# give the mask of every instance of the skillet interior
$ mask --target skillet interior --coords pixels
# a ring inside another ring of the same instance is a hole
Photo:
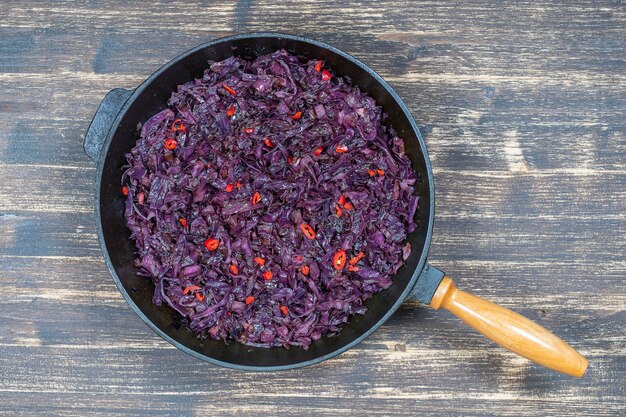
[[[180,56],[159,70],[138,88],[115,120],[102,151],[104,158],[99,164],[96,203],[98,230],[105,260],[118,287],[136,313],[159,334],[179,348],[203,360],[222,365],[241,369],[270,370],[298,367],[321,361],[337,354],[359,342],[386,320],[408,295],[424,264],[432,225],[433,206],[431,201],[432,181],[428,159],[417,129],[406,107],[382,79],[355,59],[327,45],[299,37],[273,34],[251,34],[222,39],[198,47]],[[365,315],[352,317],[338,336],[326,337],[312,343],[308,351],[301,348],[254,348],[235,343],[227,345],[220,341],[202,340],[185,328],[176,325],[180,319],[172,309],[151,304],[153,285],[148,279],[137,276],[133,263],[135,251],[123,214],[123,198],[119,192],[122,167],[125,163],[124,154],[132,148],[137,137],[137,125],[163,109],[170,94],[178,85],[200,76],[207,65],[206,60],[222,60],[234,54],[247,59],[275,51],[280,48],[308,59],[323,59],[338,75],[349,76],[349,80],[373,97],[389,116],[386,123],[394,128],[405,141],[405,149],[423,182],[416,187],[420,198],[418,229],[408,237],[414,248],[406,264],[396,275],[392,286],[366,302],[368,310]]]

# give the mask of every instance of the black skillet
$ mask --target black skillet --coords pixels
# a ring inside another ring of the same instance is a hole
[[[544,366],[573,376],[582,376],[587,366],[586,359],[564,342],[535,323],[509,310],[456,289],[452,281],[439,270],[428,264],[426,260],[432,234],[434,215],[434,188],[432,171],[424,141],[408,109],[388,84],[370,68],[355,58],[329,45],[302,37],[271,33],[254,33],[223,38],[201,45],[178,56],[153,74],[135,90],[115,89],[107,94],[97,111],[85,137],[84,150],[97,164],[95,206],[98,235],[106,264],[121,293],[134,311],[160,336],[188,354],[212,363],[237,369],[263,371],[290,369],[318,363],[341,353],[362,341],[386,321],[406,299],[414,299],[437,309],[443,306],[480,332],[501,345]],[[134,265],[135,251],[125,224],[123,195],[119,191],[125,152],[129,152],[137,138],[137,126],[165,107],[165,103],[176,86],[200,76],[210,60],[222,60],[234,54],[247,59],[275,51],[282,48],[307,59],[322,59],[339,76],[343,76],[373,97],[389,116],[386,123],[394,128],[405,141],[405,149],[421,179],[416,191],[421,199],[416,221],[419,227],[407,237],[413,248],[405,266],[398,271],[390,288],[378,294],[366,303],[367,313],[352,317],[337,336],[323,338],[312,343],[309,349],[257,348],[235,343],[227,345],[220,341],[198,339],[191,331],[178,325],[180,319],[173,310],[165,306],[159,307],[152,303],[153,286],[150,280],[138,276]]]

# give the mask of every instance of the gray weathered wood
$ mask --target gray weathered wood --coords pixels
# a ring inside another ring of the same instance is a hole
[[[622,1],[533,2],[291,1],[254,1],[195,3],[154,1],[44,2],[22,0],[0,6],[0,178],[0,415],[131,416],[229,415],[482,415],[541,416],[626,415],[626,11]],[[157,337],[128,308],[112,282],[100,255],[93,218],[94,166],[82,151],[83,134],[104,93],[115,87],[132,88],[177,54],[204,41],[231,34],[265,30],[295,33],[327,41],[369,63],[397,89],[423,129],[435,169],[437,189],[437,220],[430,260],[450,274],[461,287],[510,307],[548,327],[589,357],[590,369],[582,380],[568,378],[530,364],[471,332],[452,316],[408,303],[366,342],[335,359],[309,368],[271,374],[244,373],[210,366],[185,355]]]

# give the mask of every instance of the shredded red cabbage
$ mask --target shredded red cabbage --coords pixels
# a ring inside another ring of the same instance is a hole
[[[142,127],[135,147],[126,155],[128,164],[121,180],[128,190],[124,214],[138,253],[136,264],[142,276],[150,277],[155,285],[153,303],[174,308],[198,336],[265,347],[307,346],[324,335],[337,333],[352,315],[366,312],[363,302],[392,284],[392,277],[411,252],[405,236],[416,228],[413,218],[419,202],[413,188],[416,178],[399,137],[382,123],[385,116],[373,99],[342,79],[335,77],[318,61],[306,61],[281,50],[249,61],[234,56],[220,62],[211,62],[203,77],[178,86],[167,103],[169,107],[152,117]],[[314,231],[311,239],[306,224]]]

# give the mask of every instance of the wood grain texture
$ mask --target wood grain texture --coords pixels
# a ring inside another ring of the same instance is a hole
[[[499,305],[464,291],[458,289],[450,277],[444,276],[431,301],[429,306],[437,310],[442,308],[447,310],[459,318],[469,326],[504,348],[516,353],[538,364],[565,374],[582,378],[588,366],[588,361],[582,355],[561,339],[533,321]]]
[[[0,14],[0,180],[0,416],[124,416],[241,415],[563,416],[568,415],[618,416],[626,414],[626,11],[623,1],[530,2],[296,1],[277,0],[197,3],[177,1],[25,1],[3,2]],[[177,54],[202,42],[229,34],[266,30],[300,34],[326,41],[364,60],[391,83],[410,108],[426,137],[437,184],[437,217],[430,261],[450,274],[462,288],[516,310],[563,337],[591,361],[586,376],[578,381],[532,365],[473,333],[451,315],[408,303],[371,338],[339,357],[310,368],[270,374],[247,373],[218,368],[192,359],[160,339],[132,313],[111,281],[100,254],[93,217],[94,167],[82,150],[83,135],[102,97],[113,87],[132,88]]]

